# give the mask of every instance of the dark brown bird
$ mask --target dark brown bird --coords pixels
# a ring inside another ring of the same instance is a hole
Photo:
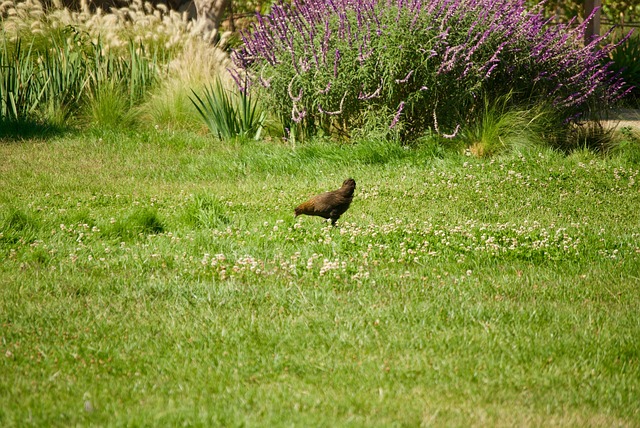
[[[295,208],[295,217],[302,215],[319,216],[326,219],[330,219],[333,227],[342,214],[346,212],[352,201],[356,183],[354,179],[348,178],[343,183],[341,188],[337,190],[324,193],[317,195]]]

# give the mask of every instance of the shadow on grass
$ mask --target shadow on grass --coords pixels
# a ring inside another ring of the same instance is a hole
[[[33,121],[21,121],[17,122],[13,121],[5,121],[0,119],[0,142],[8,143],[9,142],[20,142],[24,140],[35,139],[47,139],[62,135],[63,134],[70,131],[70,129],[54,125],[41,123]]]

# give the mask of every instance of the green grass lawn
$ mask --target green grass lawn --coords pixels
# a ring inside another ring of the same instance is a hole
[[[455,426],[640,426],[640,165],[624,156],[602,157],[584,151],[567,156],[548,151],[481,159],[427,148],[409,149],[374,143],[338,146],[316,142],[292,148],[276,143],[221,144],[192,134],[91,132],[50,141],[0,142],[0,426]],[[293,218],[293,208],[313,194],[337,188],[347,176],[358,181],[353,204],[334,229],[320,218]]]

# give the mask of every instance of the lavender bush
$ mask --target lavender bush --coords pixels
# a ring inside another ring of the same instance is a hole
[[[554,108],[561,122],[568,123],[579,120],[594,104],[607,105],[623,95],[623,81],[608,70],[604,60],[615,46],[605,43],[605,37],[596,37],[585,47],[582,42],[586,24],[549,25],[539,12],[526,9],[524,0],[294,0],[292,4],[281,4],[273,7],[270,14],[259,17],[250,32],[243,35],[244,45],[233,53],[237,64],[248,73],[252,84],[265,88],[269,103],[282,118],[310,129],[347,135],[373,115],[385,118],[388,129],[399,131],[404,138],[412,138],[429,130],[449,138],[481,114],[487,99],[497,99],[509,94],[513,105],[526,106],[547,103]]]

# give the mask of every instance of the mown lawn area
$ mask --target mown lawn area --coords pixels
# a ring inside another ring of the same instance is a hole
[[[606,156],[583,151],[568,155],[542,150],[485,159],[426,147],[409,149],[375,142],[347,145],[313,142],[290,147],[278,142],[221,143],[190,133],[93,131],[42,141],[0,142],[0,426],[640,426],[640,163],[625,154]],[[334,228],[318,217],[293,217],[293,207],[315,193],[336,188],[349,176],[358,182],[353,203]]]

